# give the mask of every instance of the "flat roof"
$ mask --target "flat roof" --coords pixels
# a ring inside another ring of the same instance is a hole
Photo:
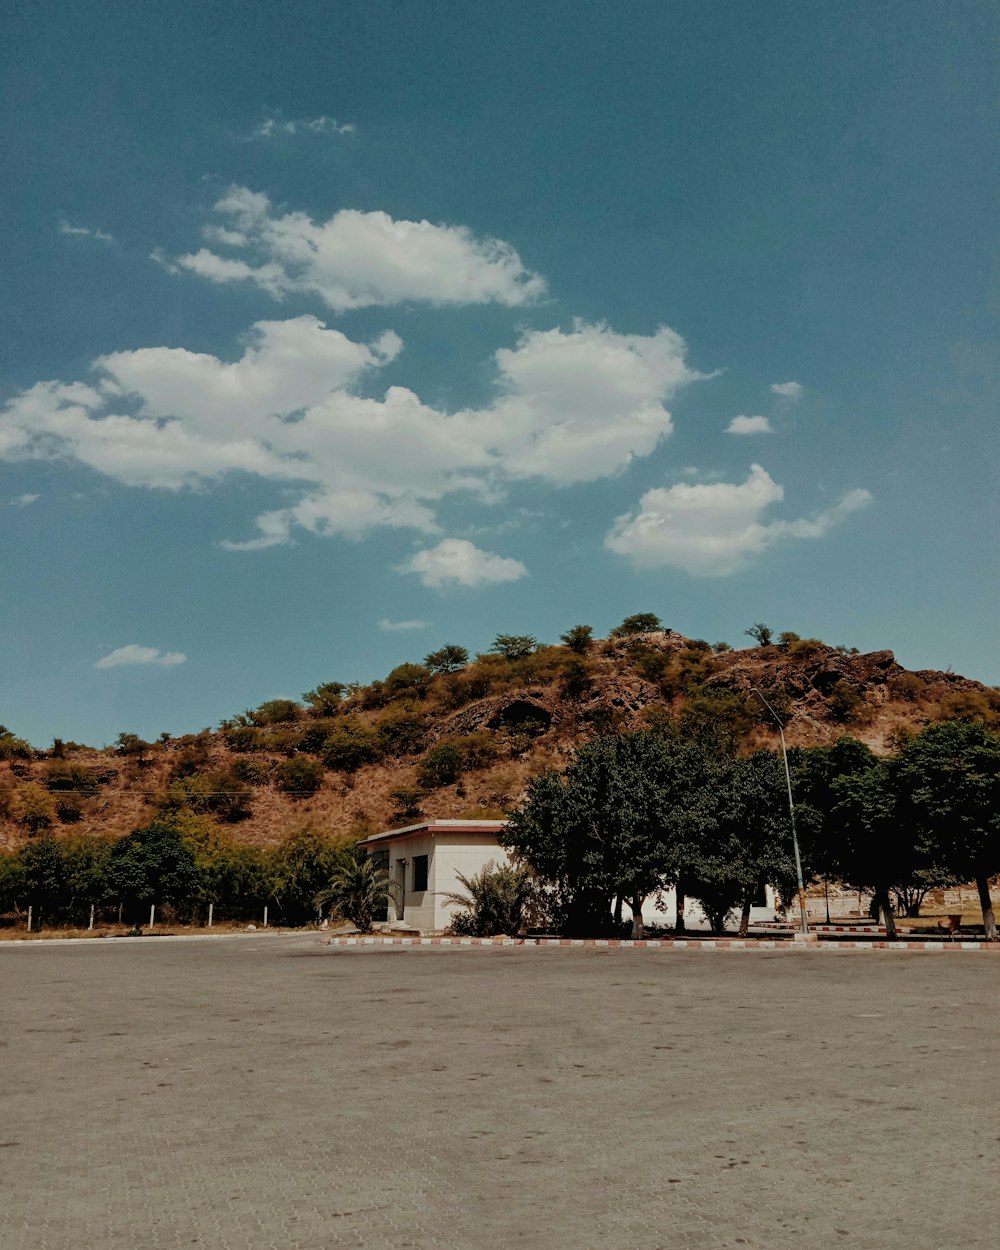
[[[505,827],[508,822],[504,819],[466,819],[443,819],[420,822],[416,824],[385,831],[360,840],[358,845],[364,845],[382,841],[403,838],[422,832],[433,832],[439,830],[445,832],[490,832],[497,831]]]

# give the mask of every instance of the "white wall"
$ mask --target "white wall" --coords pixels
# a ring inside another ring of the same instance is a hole
[[[471,877],[491,861],[499,864],[507,861],[507,852],[498,845],[493,832],[452,832],[439,830],[433,833],[414,835],[382,844],[382,848],[388,851],[390,881],[395,882],[400,879],[401,861],[405,860],[405,893],[402,899],[403,916],[399,916],[399,896],[391,892],[388,910],[389,924],[401,920],[406,925],[424,931],[446,929],[457,906],[445,902],[441,896],[448,892],[464,892],[456,873]],[[429,855],[427,891],[418,892],[413,891],[413,858],[421,855]]]

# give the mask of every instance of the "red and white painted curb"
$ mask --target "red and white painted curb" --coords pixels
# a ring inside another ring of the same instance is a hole
[[[324,944],[336,947],[396,946],[409,947],[478,947],[483,948],[522,947],[535,948],[556,947],[632,949],[669,949],[770,951],[849,950],[873,951],[877,950],[944,952],[953,951],[977,951],[1000,954],[1000,944],[975,941],[937,942],[904,940],[815,940],[804,942],[786,939],[642,939],[638,940],[618,939],[516,938],[505,937],[491,938],[359,935],[355,936],[333,936],[322,939]]]

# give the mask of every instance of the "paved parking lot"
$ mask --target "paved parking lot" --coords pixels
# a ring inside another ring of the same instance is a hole
[[[554,949],[337,949],[321,946],[315,936],[0,947],[0,1245],[6,1250],[133,1250],[199,1246],[233,1250],[314,1250],[318,1247],[607,1250],[707,1247],[969,1250],[996,1245],[1000,1143],[998,1108],[1000,961],[975,955],[675,952]]]

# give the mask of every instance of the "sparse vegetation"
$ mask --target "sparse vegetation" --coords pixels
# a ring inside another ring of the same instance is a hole
[[[743,632],[756,641],[760,647],[771,645],[773,641],[773,630],[763,622],[756,622]]]
[[[643,612],[631,615],[625,618],[622,623],[611,631],[611,638],[622,638],[659,631],[664,628],[659,617],[651,612]]]

